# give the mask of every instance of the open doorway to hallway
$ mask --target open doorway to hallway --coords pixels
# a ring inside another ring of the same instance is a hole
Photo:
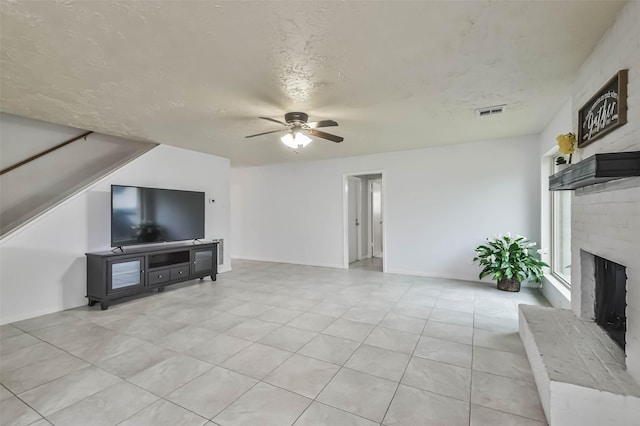
[[[344,267],[351,269],[363,269],[383,272],[384,268],[383,195],[383,177],[381,171],[361,174],[349,174],[344,176],[344,228],[345,254]]]

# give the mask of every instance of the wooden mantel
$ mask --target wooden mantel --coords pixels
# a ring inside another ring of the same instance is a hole
[[[574,190],[583,187],[622,178],[629,177],[640,176],[640,151],[635,151],[631,152],[624,152],[596,154],[575,164],[573,164],[549,177],[549,191]]]

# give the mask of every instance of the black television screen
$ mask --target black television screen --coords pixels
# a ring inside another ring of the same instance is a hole
[[[127,186],[111,185],[111,247],[140,244],[197,239],[204,239],[205,205],[205,193],[201,192]]]

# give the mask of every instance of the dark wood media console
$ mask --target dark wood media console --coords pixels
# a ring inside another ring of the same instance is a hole
[[[217,273],[217,242],[206,243],[186,243],[126,249],[122,252],[107,251],[90,253],[86,253],[87,261],[87,291],[88,305],[92,306],[99,301],[102,310],[106,310],[112,300],[154,290],[163,291],[165,286],[198,278],[203,279],[208,275],[215,282]]]

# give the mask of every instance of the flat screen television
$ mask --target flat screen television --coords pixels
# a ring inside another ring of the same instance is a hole
[[[131,245],[199,239],[204,238],[205,211],[205,193],[201,192],[116,185],[111,186],[111,246],[115,247]]]

